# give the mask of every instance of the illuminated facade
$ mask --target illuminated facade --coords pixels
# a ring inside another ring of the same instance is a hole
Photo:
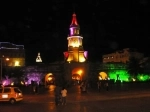
[[[77,14],[73,14],[72,18],[72,22],[70,26],[70,33],[67,39],[68,41],[68,51],[66,52],[64,52],[64,56],[66,61],[69,62],[85,62],[87,58],[87,51],[84,51],[82,44],[82,40],[83,38],[84,37],[80,36],[80,27],[77,22],[76,15]]]
[[[103,63],[114,62],[121,62],[125,63],[128,62],[131,57],[134,57],[138,59],[142,59],[144,56],[144,54],[142,53],[140,53],[134,50],[127,48],[120,51],[117,51],[113,53],[107,54],[102,56],[103,60]]]
[[[25,54],[24,45],[18,45],[7,42],[0,42],[0,58],[2,62],[3,66],[7,66],[11,67],[18,66],[22,67],[20,66],[25,66]]]
[[[88,52],[86,51],[84,51],[83,46],[83,41],[82,43],[83,38],[84,37],[80,36],[80,27],[77,21],[76,15],[75,12],[72,16],[72,21],[69,29],[70,31],[70,33],[68,37],[67,36],[68,44],[68,51],[64,52],[64,54],[65,62],[66,62],[64,66],[65,72],[65,79],[68,80],[86,80],[88,75],[89,67],[89,65],[87,59]]]

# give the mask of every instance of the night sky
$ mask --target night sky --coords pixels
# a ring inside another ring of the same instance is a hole
[[[2,0],[5,2],[1,3],[0,12],[0,42],[10,42],[16,44],[20,44],[25,46],[26,54],[26,59],[27,63],[35,62],[38,53],[40,51],[43,62],[50,62],[59,61],[63,60],[63,52],[68,50],[68,44],[67,37],[69,33],[69,27],[71,23],[72,15],[74,12],[76,13],[78,22],[80,26],[80,32],[83,37],[83,44],[84,50],[88,51],[90,61],[101,61],[101,56],[104,54],[109,53],[125,48],[135,48],[139,51],[144,53],[146,57],[150,55],[148,48],[150,37],[150,4],[148,0],[87,0],[84,2],[81,0],[75,0],[72,3],[71,0],[11,0],[13,1]]]

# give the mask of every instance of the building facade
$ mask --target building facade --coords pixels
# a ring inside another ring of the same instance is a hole
[[[118,62],[127,63],[131,57],[138,58],[136,59],[141,59],[145,56],[144,55],[143,53],[140,53],[133,49],[127,48],[124,49],[119,51],[113,52],[115,53],[106,54],[102,56],[103,60],[102,58],[103,62],[103,63],[114,62]]]
[[[25,52],[24,45],[18,45],[8,42],[0,42],[0,57],[2,64],[2,66],[14,67],[18,66],[20,67],[25,66]]]

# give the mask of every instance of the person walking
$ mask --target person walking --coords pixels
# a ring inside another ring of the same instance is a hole
[[[105,85],[106,85],[106,92],[107,90],[108,92],[109,88],[108,80]]]
[[[62,99],[62,105],[66,105],[66,100],[67,94],[67,90],[63,87],[61,91]]]
[[[101,82],[99,81],[97,82],[98,92],[100,92],[101,88]]]
[[[58,105],[60,104],[61,94],[61,88],[58,86],[56,86],[54,91],[55,93],[55,104]]]

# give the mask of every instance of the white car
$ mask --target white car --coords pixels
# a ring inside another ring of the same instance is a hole
[[[12,104],[16,103],[16,102],[24,100],[23,99],[23,95],[21,90],[17,87],[0,87],[0,102],[5,101],[6,103],[6,101],[11,103]]]

